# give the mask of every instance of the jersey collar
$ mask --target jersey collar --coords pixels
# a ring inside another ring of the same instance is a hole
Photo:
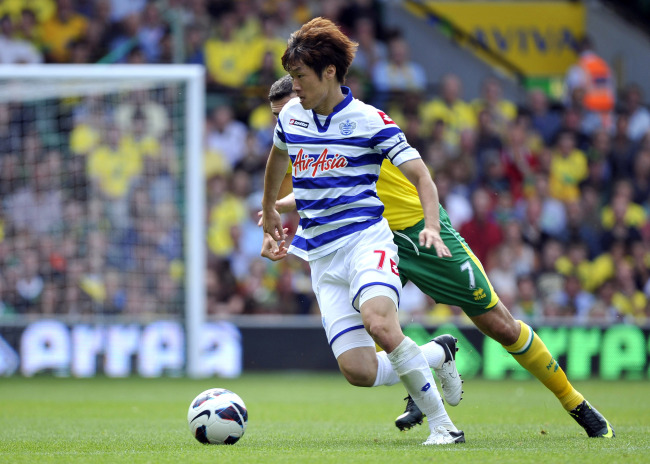
[[[341,86],[342,93],[344,94],[344,99],[338,104],[334,107],[332,112],[327,117],[324,123],[321,126],[318,116],[312,108],[312,116],[319,133],[323,133],[327,131],[329,127],[332,117],[337,113],[344,109],[351,102],[353,98],[352,93],[350,88],[346,86]]]

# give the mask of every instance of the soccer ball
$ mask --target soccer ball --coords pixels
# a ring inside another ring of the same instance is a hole
[[[190,405],[188,412],[188,422],[191,433],[198,441],[204,444],[234,444],[244,435],[247,425],[248,414],[245,404],[238,395],[228,390],[220,388],[215,388],[204,391],[195,398]]]

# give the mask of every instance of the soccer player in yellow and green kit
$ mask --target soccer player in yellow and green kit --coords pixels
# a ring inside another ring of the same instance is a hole
[[[614,430],[606,419],[571,385],[562,369],[537,334],[525,323],[514,318],[495,292],[481,264],[462,237],[452,226],[445,210],[439,205],[440,227],[441,237],[451,253],[451,257],[438,257],[435,250],[420,245],[418,236],[424,224],[422,209],[417,192],[411,183],[389,162],[383,162],[376,191],[385,206],[384,214],[394,235],[394,241],[398,248],[399,261],[398,270],[403,284],[410,280],[421,290],[437,302],[461,307],[480,331],[500,343],[515,360],[545,385],[558,399],[564,408],[585,430],[588,437],[614,438]],[[273,113],[277,115],[284,104],[292,97],[291,78],[286,76],[273,85],[269,97]],[[396,426],[401,430],[406,430],[422,422],[423,414],[408,396],[406,411],[396,419]],[[284,258],[287,251],[284,242],[278,243],[266,233],[261,255],[275,261]],[[295,201],[291,193],[276,202],[277,212],[287,212],[295,209]],[[455,393],[453,402],[448,397],[444,382],[441,378],[444,395],[450,405],[457,405],[461,397]],[[291,178],[289,173],[280,193],[291,192]]]

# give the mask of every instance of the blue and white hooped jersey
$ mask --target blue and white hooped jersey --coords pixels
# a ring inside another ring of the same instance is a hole
[[[300,218],[299,228],[288,252],[310,261],[323,257],[344,246],[352,235],[381,221],[384,207],[376,192],[376,186],[382,162],[386,156],[396,167],[407,161],[420,158],[419,153],[408,144],[402,131],[385,113],[354,98],[348,87],[342,87],[345,98],[326,119],[317,115],[313,110],[303,110],[298,98],[293,99],[285,105],[279,116],[274,135],[274,146],[288,151],[293,167],[293,189]]]

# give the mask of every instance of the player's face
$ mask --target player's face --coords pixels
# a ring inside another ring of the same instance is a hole
[[[278,118],[280,112],[285,105],[288,101],[296,96],[295,93],[293,93],[281,99],[274,102],[270,102],[270,104],[271,110],[276,119]]]
[[[293,90],[300,99],[300,103],[305,110],[314,109],[318,108],[326,99],[329,89],[328,83],[326,79],[320,79],[314,70],[300,61],[289,73],[293,79]]]

